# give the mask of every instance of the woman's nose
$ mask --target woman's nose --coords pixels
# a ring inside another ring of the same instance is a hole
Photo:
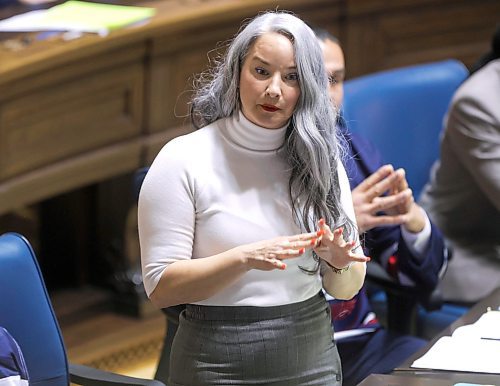
[[[277,76],[273,76],[270,80],[270,81],[266,89],[266,93],[269,97],[274,98],[279,97],[281,93],[281,86],[280,88],[281,79]]]

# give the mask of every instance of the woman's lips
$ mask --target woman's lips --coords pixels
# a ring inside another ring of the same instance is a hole
[[[274,112],[280,109],[272,105],[261,105],[262,108],[266,111],[270,112]]]

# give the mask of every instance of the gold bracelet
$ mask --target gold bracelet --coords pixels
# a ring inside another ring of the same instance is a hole
[[[325,260],[325,263],[330,267],[333,272],[340,275],[346,272],[350,269],[352,263],[349,263],[346,267],[340,268],[341,269],[335,267],[329,263]]]

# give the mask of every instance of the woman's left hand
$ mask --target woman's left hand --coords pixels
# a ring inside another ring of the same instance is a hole
[[[330,228],[322,218],[318,223],[320,229],[323,233],[320,243],[314,250],[319,257],[332,266],[338,269],[344,268],[354,262],[367,262],[371,259],[365,256],[363,252],[359,253],[354,252],[359,246],[356,241],[345,241],[343,233],[343,228],[338,228],[332,232]]]

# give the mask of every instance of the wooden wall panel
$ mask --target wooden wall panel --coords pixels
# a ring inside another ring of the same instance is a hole
[[[484,0],[477,2],[458,0],[426,1],[407,0],[402,2],[375,2],[368,4],[364,0],[349,2],[346,18],[346,38],[344,43],[348,64],[349,78],[380,70],[414,64],[451,58],[460,60],[469,67],[489,48],[489,43],[496,24],[500,21],[500,0]]]
[[[150,69],[156,80],[150,84],[149,113],[150,118],[148,131],[152,133],[165,130],[169,128],[185,124],[189,125],[188,109],[187,104],[190,99],[194,77],[208,68],[209,63],[208,58],[211,52],[218,46],[219,42],[224,42],[236,32],[238,26],[232,24],[223,26],[207,26],[207,32],[203,33],[198,30],[180,31],[178,36],[183,36],[182,39],[169,36],[157,39],[153,42]]]
[[[48,94],[43,90],[18,97],[4,104],[1,115],[0,154],[1,163],[0,178],[4,179],[74,156],[139,135],[142,123],[143,73],[142,64],[121,67],[108,72],[99,72],[64,83],[53,86]]]

